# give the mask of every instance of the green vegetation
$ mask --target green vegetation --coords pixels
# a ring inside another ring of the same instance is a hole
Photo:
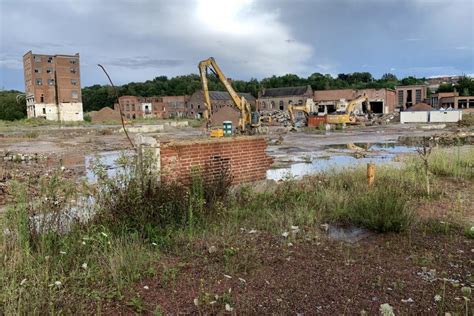
[[[459,79],[457,84],[456,85],[446,84],[441,84],[438,89],[437,92],[452,92],[456,91],[459,92],[459,95],[464,96],[470,96],[474,95],[474,79],[470,77],[464,76]]]
[[[364,169],[336,171],[315,175],[299,181],[290,179],[262,193],[254,192],[252,186],[244,186],[230,194],[228,179],[224,173],[217,184],[207,186],[200,176],[200,170],[193,170],[192,185],[187,187],[172,183],[158,183],[150,167],[154,162],[147,157],[136,159],[121,157],[119,172],[115,177],[108,177],[104,166],[97,162],[94,170],[98,180],[94,186],[80,185],[62,177],[60,172],[41,180],[40,197],[32,198],[25,185],[15,184],[16,201],[1,220],[0,233],[0,314],[20,314],[93,313],[91,306],[99,307],[110,298],[122,302],[133,289],[130,285],[145,277],[153,277],[157,274],[156,264],[164,252],[185,253],[193,240],[225,240],[240,233],[242,226],[280,235],[291,225],[316,228],[325,223],[362,226],[378,232],[402,232],[415,224],[414,202],[423,199],[435,199],[438,195],[427,195],[417,160],[408,160],[406,168],[378,167],[375,187],[368,188]],[[472,168],[473,149],[459,153],[455,168],[447,167],[453,155],[435,152],[428,158],[435,177],[453,176],[467,180],[472,179],[472,174],[461,173],[456,168]],[[79,222],[69,227],[64,225],[62,211],[75,206],[80,197],[90,195],[95,201],[94,206],[89,206],[96,215],[88,224]],[[245,270],[258,263],[252,262],[252,254],[241,255],[239,249],[228,246],[223,251],[225,270],[241,269]],[[162,283],[173,285],[179,273],[179,266],[163,266]],[[132,300],[125,302],[137,312],[143,311],[143,303],[139,295],[133,295]],[[433,231],[448,233],[451,228],[428,223]],[[211,298],[203,288],[199,301],[205,302]],[[230,298],[219,292],[223,304],[230,304]],[[37,226],[28,218],[35,213]],[[465,234],[472,237],[472,228],[468,227]]]
[[[24,97],[23,97],[21,92],[13,90],[7,91],[0,91],[0,120],[9,120],[9,121],[21,119],[26,117],[26,102]]]

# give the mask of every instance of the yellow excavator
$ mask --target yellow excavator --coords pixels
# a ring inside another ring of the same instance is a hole
[[[208,69],[222,82],[230,96],[234,104],[241,113],[238,127],[241,132],[253,132],[260,127],[260,121],[258,112],[252,112],[250,103],[242,96],[241,97],[237,94],[217,64],[214,58],[212,57],[200,62],[198,67],[200,72],[200,76],[202,84],[204,96],[204,100],[206,109],[204,113],[204,117],[209,128],[211,124],[211,111],[212,111],[208,88],[207,73]]]
[[[357,105],[365,102],[367,106],[368,109],[369,105],[369,100],[366,92],[358,97],[349,101],[344,112],[336,114],[328,114],[327,117],[327,123],[330,124],[341,124],[345,123],[347,124],[351,123],[355,123],[356,120],[354,112],[354,109]]]
[[[288,110],[290,118],[290,120],[293,126],[295,125],[295,111],[302,111],[304,114],[307,120],[310,115],[311,114],[317,111],[317,109],[315,109],[315,104],[313,100],[314,99],[308,98],[305,103],[304,105],[297,105],[289,104],[288,106]]]

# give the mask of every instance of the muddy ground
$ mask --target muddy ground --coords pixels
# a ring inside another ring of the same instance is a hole
[[[38,178],[62,167],[67,177],[76,178],[84,178],[87,173],[86,166],[87,160],[97,154],[130,149],[130,144],[119,126],[92,125],[94,126],[69,127],[47,126],[23,128],[13,127],[3,128],[0,132],[0,211],[9,198],[6,182],[12,179],[30,183],[32,193],[34,193]],[[279,180],[290,171],[296,175],[314,171],[327,160],[333,157],[351,156],[361,160],[336,159],[332,162],[340,165],[367,162],[372,158],[383,158],[375,162],[391,161],[397,155],[406,152],[393,152],[389,150],[389,154],[384,156],[379,149],[368,150],[372,144],[395,143],[400,136],[409,137],[453,134],[463,132],[458,126],[434,126],[390,124],[373,126],[352,126],[345,129],[328,131],[310,130],[290,132],[281,127],[272,127],[267,137],[269,145],[268,152],[275,160],[274,165],[267,175],[269,179]],[[174,127],[167,125],[162,131],[146,134],[155,136],[162,141],[180,140],[207,137],[203,128],[183,127]],[[297,163],[312,163],[312,166],[302,164],[291,166]],[[347,144],[356,144],[357,147],[346,147]],[[137,133],[131,133],[133,140]],[[363,148],[363,153],[358,149]]]
[[[389,303],[398,315],[443,315],[446,311],[466,314],[466,306],[472,310],[472,301],[466,303],[460,288],[464,286],[474,287],[474,244],[459,227],[443,226],[460,219],[474,221],[474,188],[472,182],[447,181],[446,187],[449,192],[441,199],[416,205],[420,218],[433,220],[433,226],[415,225],[410,231],[399,234],[381,234],[369,233],[358,239],[341,241],[330,237],[325,227],[301,227],[287,237],[267,232],[252,231],[252,227],[243,227],[240,233],[227,240],[197,240],[186,247],[187,251],[178,254],[165,253],[156,265],[155,276],[143,279],[124,291],[121,299],[111,299],[98,305],[92,301],[85,313],[94,313],[98,310],[110,315],[143,313],[148,314],[236,314],[357,315],[364,311],[370,315],[377,315],[381,304]],[[18,155],[14,160],[0,160],[0,206],[7,202],[9,195],[1,185],[10,179],[30,182],[31,193],[34,194],[38,178],[62,166],[66,175],[72,178],[85,177],[85,157],[100,153],[126,149],[130,147],[119,126],[95,126],[76,128],[43,127],[25,130],[1,131],[0,142],[0,157]],[[358,148],[368,144],[396,142],[400,136],[428,136],[464,132],[456,126],[440,129],[425,129],[420,126],[395,124],[369,127],[351,127],[341,131],[322,132],[314,131],[284,133],[276,128],[268,137],[268,153],[274,157],[276,166],[282,167],[316,157],[329,157],[343,155],[360,156]],[[189,127],[169,127],[156,134],[162,141],[206,137],[201,129]],[[376,150],[362,155],[377,155]]]

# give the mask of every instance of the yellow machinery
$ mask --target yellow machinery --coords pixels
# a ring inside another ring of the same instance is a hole
[[[327,115],[327,122],[328,124],[332,124],[355,123],[356,119],[355,120],[355,115],[353,112],[355,107],[359,104],[365,102],[368,108],[369,102],[368,96],[364,93],[364,94],[352,100],[350,100],[344,112],[339,114],[331,114]]]
[[[295,118],[294,111],[303,111],[305,115],[306,119],[308,119],[309,115],[312,113],[316,112],[314,100],[310,98],[308,98],[305,103],[304,105],[295,105],[289,104],[288,106],[288,110],[291,122],[294,126],[295,122]]]
[[[212,129],[210,133],[210,137],[221,138],[219,137],[224,137],[224,130],[221,128],[214,128],[216,129]]]
[[[204,113],[204,117],[209,127],[211,123],[211,103],[209,95],[207,76],[207,69],[210,69],[223,84],[230,95],[235,106],[239,109],[241,113],[239,121],[239,128],[242,133],[249,129],[251,130],[260,126],[259,116],[257,112],[252,113],[250,104],[248,102],[243,96],[241,97],[237,94],[217,64],[214,58],[212,57],[200,62],[199,65],[200,76],[203,88],[204,98],[206,109]]]

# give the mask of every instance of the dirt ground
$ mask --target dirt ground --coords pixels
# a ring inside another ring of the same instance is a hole
[[[394,308],[396,315],[416,314],[431,315],[447,312],[464,314],[466,306],[472,310],[472,301],[466,303],[460,288],[464,286],[474,287],[474,241],[464,236],[460,228],[443,229],[445,221],[456,222],[457,215],[474,220],[474,188],[471,183],[454,182],[446,184],[452,193],[432,202],[420,203],[416,208],[423,219],[431,218],[436,224],[431,227],[417,224],[410,231],[399,234],[370,234],[356,242],[333,240],[322,227],[300,227],[298,232],[286,237],[265,232],[251,232],[249,226],[227,241],[197,240],[188,246],[184,254],[164,254],[156,266],[155,276],[141,280],[125,291],[123,299],[109,300],[100,306],[104,314],[222,314],[229,313],[240,314],[353,315],[365,312],[369,315],[377,315],[381,304],[388,303]],[[11,179],[31,181],[61,166],[70,177],[84,176],[84,156],[102,152],[127,149],[129,145],[119,126],[98,126],[83,128],[68,128],[44,127],[33,129],[37,136],[30,139],[31,130],[1,132],[0,155],[22,154],[25,160],[0,160],[0,209],[7,199],[7,192],[2,192],[1,183]],[[280,133],[276,130],[268,136],[269,146],[268,152],[276,158],[277,163],[297,159],[309,153],[334,154],[327,146],[357,143],[379,143],[396,141],[399,136],[418,136],[457,132],[457,127],[442,130],[423,129],[418,126],[398,124],[355,128],[325,133],[316,132]],[[193,128],[169,128],[157,134],[161,140],[187,139],[191,137],[206,137],[201,129]],[[91,303],[89,313],[95,313],[99,307]],[[215,251],[208,251],[214,245]]]
[[[455,234],[441,235],[417,228],[406,234],[374,234],[357,243],[347,243],[328,239],[322,231],[315,234],[314,228],[306,227],[304,233],[291,239],[291,243],[285,238],[264,233],[249,234],[243,231],[238,240],[209,255],[208,244],[194,245],[193,254],[186,256],[165,256],[157,266],[157,277],[145,279],[137,283],[121,302],[111,301],[103,307],[106,314],[132,314],[136,312],[151,314],[158,310],[166,314],[224,314],[228,303],[236,314],[358,315],[364,310],[370,315],[377,315],[381,304],[388,303],[394,308],[396,315],[429,315],[442,314],[446,311],[463,313],[465,305],[460,288],[474,283],[472,277],[474,245],[472,241]],[[237,250],[237,254],[229,259],[225,251],[231,247]]]
[[[0,212],[9,198],[6,186],[7,180],[31,181],[31,190],[34,191],[36,179],[61,167],[67,176],[73,178],[85,177],[86,171],[86,157],[112,151],[129,149],[130,145],[119,125],[115,126],[94,125],[81,127],[69,127],[47,126],[24,128],[9,127],[0,130]],[[334,155],[347,155],[351,152],[329,149],[330,146],[354,143],[373,143],[394,142],[401,136],[412,136],[431,135],[443,133],[456,133],[459,129],[455,126],[443,129],[425,129],[418,125],[391,124],[387,125],[349,127],[340,131],[310,131],[288,132],[284,128],[274,127],[270,129],[270,134],[266,135],[269,144],[268,153],[275,158],[274,168],[287,166],[295,162],[304,161],[310,156],[330,157]],[[165,126],[164,130],[147,134],[156,136],[162,141],[167,141],[193,138],[208,137],[202,128]],[[134,139],[136,134],[132,133],[130,138]]]

